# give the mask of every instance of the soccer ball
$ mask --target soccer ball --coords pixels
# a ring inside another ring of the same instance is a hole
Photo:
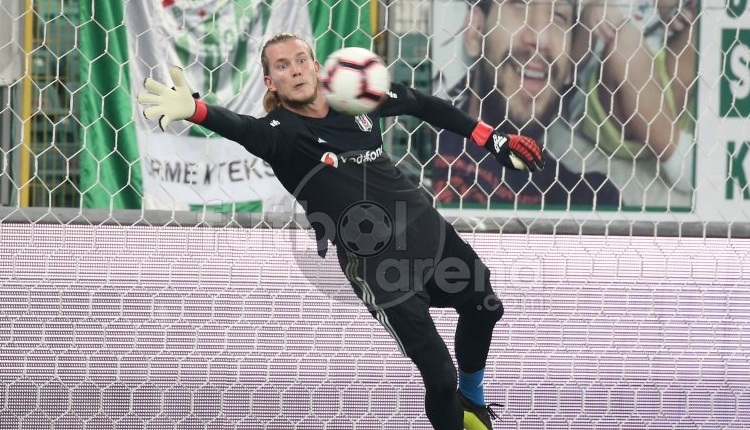
[[[360,202],[349,207],[342,215],[338,224],[338,232],[339,240],[346,249],[360,256],[372,256],[384,250],[391,240],[393,232],[392,220],[386,211],[379,205],[368,202]]]
[[[334,109],[345,114],[356,115],[366,114],[372,111],[384,100],[386,93],[390,88],[391,80],[389,72],[382,60],[374,53],[364,48],[356,47],[348,47],[333,52],[325,62],[320,78],[323,92],[329,105]]]

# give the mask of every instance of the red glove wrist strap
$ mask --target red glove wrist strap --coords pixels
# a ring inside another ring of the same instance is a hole
[[[471,140],[480,145],[481,146],[485,146],[489,138],[495,130],[491,126],[485,123],[480,121],[475,127],[471,135]]]
[[[199,100],[195,100],[195,106],[196,108],[194,114],[189,118],[187,120],[196,124],[200,124],[206,119],[207,115],[207,105],[203,101]]]

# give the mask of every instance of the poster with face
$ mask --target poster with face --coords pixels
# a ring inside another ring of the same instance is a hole
[[[695,73],[695,47],[687,46],[680,51],[688,58],[667,58],[654,41],[680,37],[675,25],[661,19],[674,14],[675,8],[620,8],[593,0],[579,11],[579,3],[566,0],[547,1],[485,0],[443,0],[436,3],[433,24],[433,92],[452,101],[470,115],[488,123],[500,132],[532,136],[545,147],[547,167],[535,174],[505,170],[481,148],[459,136],[444,132],[439,135],[432,184],[438,202],[447,207],[491,209],[510,208],[579,211],[606,210],[688,210],[692,200],[693,124],[686,120]],[[678,86],[673,78],[682,66],[685,83]],[[687,11],[681,14],[683,24],[696,21]],[[689,41],[692,26],[682,25]]]

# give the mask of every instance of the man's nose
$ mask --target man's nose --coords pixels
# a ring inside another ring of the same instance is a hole
[[[529,8],[529,12],[527,18],[527,24],[523,28],[521,36],[523,43],[534,47],[537,52],[544,52],[548,50],[554,33],[554,24],[551,18],[550,11],[544,10],[538,5],[534,5]]]

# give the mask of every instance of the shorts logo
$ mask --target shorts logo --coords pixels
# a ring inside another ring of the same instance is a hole
[[[355,115],[355,120],[360,129],[365,132],[369,132],[372,130],[373,126],[372,120],[366,115],[357,115],[356,117]]]
[[[321,162],[322,162],[337,169],[338,166],[338,159],[337,155],[332,152],[325,152],[321,158]]]

